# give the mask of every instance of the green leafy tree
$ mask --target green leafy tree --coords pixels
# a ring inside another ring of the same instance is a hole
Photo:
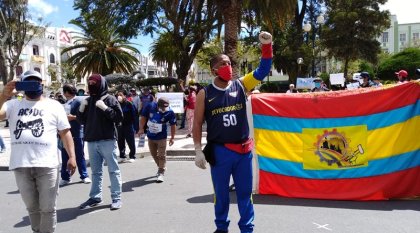
[[[296,83],[296,78],[305,76],[308,72],[309,64],[311,65],[312,49],[309,43],[305,43],[304,38],[305,33],[302,28],[305,18],[305,16],[310,5],[309,1],[303,0],[302,2],[302,6],[307,6],[299,8],[296,3],[296,5],[293,17],[291,20],[286,23],[284,27],[274,24],[273,37],[274,41],[273,48],[274,52],[273,65],[278,71],[282,70],[289,75],[289,83]],[[303,58],[303,64],[297,64],[297,58]]]
[[[94,15],[86,14],[81,18],[69,22],[82,30],[82,33],[76,32],[77,36],[74,37],[75,45],[66,48],[62,50],[62,54],[67,52],[74,51],[74,53],[67,61],[68,64],[75,67],[74,72],[82,76],[85,76],[92,73],[98,73],[104,75],[110,74],[115,72],[128,74],[137,68],[138,61],[134,54],[139,52],[133,45],[119,35],[112,19],[108,20],[97,20]]]
[[[350,62],[358,59],[363,59],[374,64],[378,62],[378,55],[381,51],[380,44],[376,39],[384,30],[390,27],[389,12],[380,10],[379,6],[387,1],[385,0],[326,0],[327,14],[328,15],[322,35],[324,47],[328,50],[329,55],[341,59],[344,63],[344,74],[347,78],[348,66]]]
[[[167,73],[168,73],[168,77],[173,77],[173,65],[176,64],[180,53],[178,50],[178,48],[173,45],[173,37],[171,33],[170,32],[167,32],[160,34],[159,38],[153,42],[152,46],[150,48],[150,54],[155,62],[166,62],[168,66]]]
[[[199,67],[202,69],[209,69],[209,66],[211,58],[216,55],[223,53],[223,43],[220,37],[216,37],[216,38],[212,40],[207,43],[202,47],[197,55],[196,59]]]
[[[378,70],[378,77],[382,80],[390,80],[397,81],[395,73],[396,72],[402,69],[406,70],[408,73],[410,78],[415,79],[415,70],[420,67],[420,48],[408,48],[386,59],[379,65]]]
[[[0,3],[0,77],[4,84],[13,79],[15,75],[15,70],[20,61],[19,59],[23,49],[33,38],[43,33],[45,29],[42,26],[42,18],[37,19],[36,25],[30,23],[31,17],[28,11],[27,5],[27,1],[21,0],[2,0]]]
[[[234,70],[234,74],[238,72],[238,55],[237,51],[238,45],[237,46],[240,30],[240,24],[241,24],[243,15],[249,17],[246,17],[251,24],[264,22],[268,25],[273,25],[273,22],[283,22],[285,18],[292,13],[296,3],[296,0],[283,0],[281,1],[273,0],[216,0],[217,6],[223,17],[224,29],[224,37],[225,47],[224,45],[225,54],[231,58]],[[258,19],[255,21],[250,20],[254,16]],[[246,12],[249,14],[242,14]]]
[[[78,9],[82,12],[89,12],[106,17],[115,16],[114,20],[119,26],[118,31],[127,38],[131,38],[140,34],[169,33],[171,35],[173,47],[179,52],[176,64],[176,70],[178,78],[185,81],[190,67],[195,57],[205,41],[210,38],[213,31],[218,27],[219,17],[214,6],[213,1],[203,0],[180,0],[176,1],[170,0],[111,0],[104,4],[102,0],[77,0],[74,5],[75,9]]]

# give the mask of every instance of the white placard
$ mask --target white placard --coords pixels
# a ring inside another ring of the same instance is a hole
[[[345,81],[344,74],[345,73],[337,73],[335,74],[330,74],[330,84],[333,85],[339,85],[344,86]]]
[[[296,89],[310,89],[314,88],[314,81],[313,83],[314,78],[297,78],[296,87]]]
[[[359,88],[360,85],[359,82],[356,82],[352,83],[348,83],[346,86],[348,90],[355,89]]]
[[[156,95],[157,99],[158,99],[161,97],[165,97],[169,99],[170,108],[175,112],[173,113],[183,113],[184,111],[184,103],[183,101],[184,97],[184,93],[180,92],[172,92],[168,93],[164,92],[158,92]]]

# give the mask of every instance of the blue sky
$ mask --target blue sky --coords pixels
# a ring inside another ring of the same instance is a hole
[[[53,27],[63,27],[68,28],[70,27],[75,28],[70,24],[68,24],[69,20],[76,18],[80,13],[74,10],[73,9],[73,0],[28,0],[31,11],[35,17],[40,16]],[[419,15],[420,4],[420,0],[390,0],[381,8],[384,9],[390,10],[391,14],[397,15],[398,23],[409,23],[420,22],[420,13]],[[152,38],[143,36],[137,39],[131,41],[139,45],[135,46],[140,50],[141,53],[147,55],[149,50],[149,45],[153,42]]]
[[[80,12],[73,10],[73,0],[28,0],[28,2],[31,12],[34,17],[43,17],[44,21],[48,23],[53,27],[58,27],[71,28],[78,29],[75,26],[68,23],[71,19],[77,18]],[[137,38],[130,42],[138,44],[135,46],[142,54],[147,55],[149,51],[149,47],[153,40],[150,36],[145,37],[144,36]]]

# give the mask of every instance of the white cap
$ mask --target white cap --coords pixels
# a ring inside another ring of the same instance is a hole
[[[24,72],[21,76],[21,80],[24,81],[28,78],[30,77],[34,77],[40,79],[42,82],[42,78],[40,73],[36,71],[32,71],[31,70]]]

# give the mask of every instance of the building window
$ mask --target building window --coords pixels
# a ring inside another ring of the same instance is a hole
[[[382,41],[383,43],[387,43],[389,38],[389,33],[387,32],[383,32],[382,37]]]
[[[23,67],[21,66],[17,66],[16,69],[16,76],[20,76],[23,72]]]
[[[33,55],[39,55],[39,47],[36,45],[31,46],[33,47]]]
[[[404,33],[402,34],[400,34],[400,42],[405,42],[406,40],[406,34]]]
[[[413,33],[413,41],[419,40],[419,33]]]
[[[54,54],[51,53],[50,56],[50,63],[55,64],[55,58]]]
[[[35,71],[39,72],[40,74],[41,72],[41,71],[39,67],[35,67],[34,70]]]

